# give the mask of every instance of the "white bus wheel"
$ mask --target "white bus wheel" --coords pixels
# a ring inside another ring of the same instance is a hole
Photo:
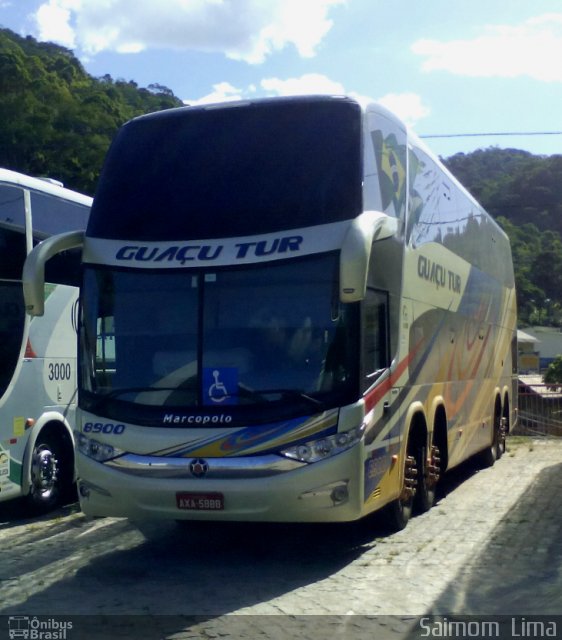
[[[46,512],[59,504],[65,493],[69,471],[65,468],[69,463],[61,440],[57,435],[40,433],[33,449],[31,464],[31,483],[28,501],[31,508],[37,512]]]

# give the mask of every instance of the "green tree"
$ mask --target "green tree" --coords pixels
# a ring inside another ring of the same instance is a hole
[[[560,238],[562,231],[562,156],[540,157],[519,150],[494,148],[467,154],[457,154],[444,161],[463,184],[497,220],[510,238],[513,257],[518,303],[519,322],[523,325],[536,322],[543,324],[559,325],[561,320],[559,311],[562,306],[562,244]]]
[[[125,121],[144,113],[183,105],[170,89],[156,83],[148,89],[139,88],[134,82],[114,81],[107,75],[100,79],[89,76],[71,51],[51,43],[40,43],[31,37],[23,38],[6,29],[0,29],[0,165],[32,175],[45,175],[62,180],[66,186],[88,193],[93,193],[106,151],[116,131]]]
[[[562,385],[562,355],[558,355],[548,366],[546,371],[543,376],[544,383],[551,387],[557,388]]]
[[[0,166],[32,175],[48,176],[62,180],[68,187],[90,194],[94,192],[105,154],[118,128],[129,119],[142,114],[184,105],[171,90],[155,81],[146,88],[139,87],[135,82],[112,78],[107,74],[99,78],[90,77],[70,50],[52,43],[39,42],[30,37],[22,38],[8,29],[0,29]],[[460,181],[497,220],[510,238],[513,256],[520,324],[536,322],[560,325],[562,320],[562,155],[536,156],[522,150],[490,148],[467,154],[457,154],[443,161]],[[454,250],[460,239],[452,235],[446,238],[447,245]],[[476,228],[474,220],[469,223]]]

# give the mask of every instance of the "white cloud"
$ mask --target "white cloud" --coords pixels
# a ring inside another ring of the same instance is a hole
[[[425,39],[416,41],[411,48],[414,53],[425,58],[421,68],[425,71],[444,70],[458,75],[477,77],[511,77],[526,76],[542,81],[562,82],[562,76],[562,13],[550,13],[534,17],[519,25],[487,25],[482,35],[470,40],[441,41]]]
[[[402,94],[391,93],[380,97],[377,101],[396,115],[401,119],[409,126],[413,126],[421,119],[430,115],[430,108],[424,105],[420,96],[415,93],[400,93]]]
[[[424,105],[420,96],[413,93],[393,93],[377,98],[363,95],[353,91],[346,91],[344,85],[321,74],[306,74],[298,78],[291,78],[284,80],[277,78],[268,78],[261,81],[260,86],[270,95],[286,96],[291,95],[323,94],[334,95],[347,95],[355,99],[362,104],[377,102],[383,105],[410,126],[414,125],[417,121],[429,115],[430,111],[428,107]]]
[[[194,99],[188,99],[184,100],[184,103],[192,106],[239,100],[244,99],[244,91],[236,88],[228,82],[219,82],[221,83],[214,84],[212,92],[200,98]],[[248,91],[252,91],[251,86]]]
[[[263,97],[319,94],[341,95],[345,93],[343,85],[321,74],[310,73],[297,78],[289,78],[284,80],[279,78],[266,78],[261,80],[259,89],[253,83],[244,89],[237,88],[228,82],[224,81],[213,85],[210,93],[195,99],[187,99],[183,102],[192,106],[219,102],[248,99],[259,95]]]
[[[41,5],[36,13],[35,18],[42,40],[54,41],[64,46],[71,48],[75,47],[75,34],[70,24],[71,12],[67,2],[60,2],[57,0],[52,0]]]
[[[260,64],[267,56],[290,45],[294,46],[301,57],[311,57],[334,23],[328,17],[331,8],[344,3],[348,0],[161,0],[135,0],[133,11],[130,0],[49,0],[42,3],[35,16],[40,38],[54,40],[68,46],[71,41],[86,54],[91,55],[107,50],[125,53],[138,52],[148,48],[161,48],[223,53],[230,58]]]
[[[332,80],[325,75],[314,73],[309,73],[297,78],[291,78],[284,80],[277,78],[267,78],[262,80],[260,85],[267,93],[267,95],[280,96],[320,94],[339,95],[345,94],[345,89],[341,83]]]
[[[348,95],[363,104],[371,102],[379,102],[410,126],[416,125],[417,121],[429,115],[430,109],[423,102],[419,95],[412,93],[393,93],[387,94],[377,99],[351,91],[347,91],[342,83],[331,79],[325,75],[317,73],[311,73],[297,77],[282,79],[273,77],[261,79],[259,90],[255,85],[251,85],[245,89],[236,88],[226,81],[213,85],[213,91],[200,98],[183,101],[192,106],[217,102],[248,99],[259,95],[272,97],[279,96],[304,95]]]

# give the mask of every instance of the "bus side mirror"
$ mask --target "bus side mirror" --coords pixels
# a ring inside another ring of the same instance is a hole
[[[344,239],[340,255],[340,299],[342,303],[361,301],[365,297],[368,269],[372,245],[374,241],[390,238],[396,234],[398,227],[398,220],[378,211],[365,211],[352,221]]]
[[[84,230],[69,232],[50,237],[38,244],[28,255],[24,264],[23,275],[23,289],[26,312],[31,316],[42,316],[44,312],[45,263],[55,255],[66,250],[82,247],[84,240]]]

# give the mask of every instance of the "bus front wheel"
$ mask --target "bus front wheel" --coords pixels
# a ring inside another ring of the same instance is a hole
[[[52,433],[42,434],[38,436],[32,453],[31,466],[31,483],[28,501],[30,508],[35,512],[44,513],[58,506],[63,500],[72,481],[72,457],[65,448],[62,438]]]

